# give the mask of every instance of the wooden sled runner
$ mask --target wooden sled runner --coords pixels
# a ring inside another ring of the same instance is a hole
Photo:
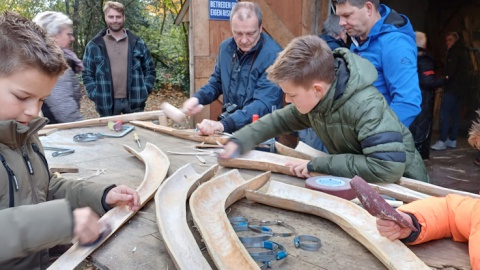
[[[447,194],[458,194],[470,196],[476,198],[480,198],[480,195],[459,191],[438,186],[407,178],[402,177],[398,182],[400,184],[386,183],[373,183],[370,185],[374,186],[379,193],[390,196],[394,198],[405,202],[409,202],[431,196],[444,196]],[[274,172],[291,175],[289,169],[285,164],[288,162],[292,162],[300,160],[299,158],[289,157],[276,154],[253,150],[237,158],[233,159],[218,159],[218,163],[222,166],[226,167],[251,169]],[[323,175],[319,173],[311,173],[314,175]]]
[[[218,168],[218,165],[214,165],[201,174],[196,172],[190,163],[180,168],[165,181],[158,190],[155,196],[156,214],[159,229],[166,247],[177,269],[211,269],[209,264],[198,247],[193,235],[187,224],[186,211],[186,201],[193,191],[201,184],[211,179]]]
[[[315,157],[328,156],[328,154],[311,147],[308,145],[300,141],[298,144],[295,149],[289,147],[282,144],[278,142],[275,142],[275,147],[277,151],[277,153],[283,155],[301,159],[310,160]]]
[[[140,208],[144,206],[153,196],[167,174],[170,163],[168,158],[162,151],[152,144],[147,143],[143,151],[137,152],[128,146],[124,145],[125,149],[140,160],[145,163],[145,175],[143,181],[137,190],[140,196]],[[60,270],[73,269],[89,255],[104,243],[119,228],[136,213],[128,209],[128,205],[121,207],[116,207],[107,212],[99,221],[105,224],[108,224],[112,230],[110,234],[95,245],[86,247],[75,244],[53,263],[48,269],[52,270],[56,269]]]
[[[190,199],[190,207],[195,223],[201,234],[207,247],[209,253],[218,269],[258,269],[259,267],[249,254],[240,241],[231,225],[225,212],[225,208],[229,206],[241,198],[245,197],[245,190],[250,189],[256,189],[266,183],[270,177],[270,172],[264,173],[247,181],[242,178],[238,170],[232,170],[201,185],[192,195]]]
[[[204,136],[198,135],[197,131],[191,130],[181,130],[161,125],[157,125],[151,122],[143,121],[131,121],[130,123],[134,125],[149,129],[158,132],[184,139],[199,142],[203,142],[209,144],[225,144],[230,137],[223,135],[216,135]]]
[[[370,214],[360,207],[343,199],[320,192],[294,186],[275,181],[271,181],[258,191],[253,191],[247,190],[246,195],[247,199],[260,203],[280,208],[312,214],[330,220],[338,225],[345,231],[371,251],[388,269],[409,270],[431,269],[426,265],[400,241],[391,241],[381,236],[376,229],[375,220]]]

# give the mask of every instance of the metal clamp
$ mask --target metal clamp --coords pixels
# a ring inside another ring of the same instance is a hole
[[[280,233],[276,232],[273,232],[273,236],[287,237],[291,236],[295,234],[295,229],[291,226],[287,224],[283,221],[282,220],[278,220],[268,221],[264,220],[259,222],[260,227],[263,226],[267,226],[274,225],[281,226],[286,228],[291,231],[289,232],[284,232]],[[250,229],[257,232],[261,232],[258,229],[259,226],[249,225]]]
[[[300,248],[309,251],[317,251],[321,246],[321,240],[317,237],[310,235],[299,235],[294,238],[294,244],[296,248]]]
[[[52,154],[53,158],[54,157],[71,154],[75,152],[75,149],[67,148],[48,147],[45,146],[42,148],[45,150],[55,151]]]
[[[123,137],[134,129],[134,126],[122,126],[122,131],[117,134],[99,133],[84,133],[78,134],[73,137],[74,142],[90,142],[95,141],[99,139],[101,139],[105,137],[118,138]]]
[[[238,236],[240,241],[243,243],[248,243],[261,242],[265,241],[269,239],[273,236],[272,230],[269,228],[264,226],[263,228],[256,228],[256,232],[258,232],[262,234],[261,236],[254,236],[250,237]],[[251,229],[249,225],[248,224],[248,219],[245,218],[240,216],[241,217],[233,217],[229,219],[235,232],[246,231],[250,231]]]
[[[260,267],[263,269],[267,267],[271,267],[271,261],[277,261],[283,259],[288,256],[284,246],[278,243],[271,241],[261,241],[263,242],[248,243],[244,243],[244,245],[247,250],[250,248],[264,248],[270,250],[263,252],[249,252],[249,253],[253,260],[265,263]]]

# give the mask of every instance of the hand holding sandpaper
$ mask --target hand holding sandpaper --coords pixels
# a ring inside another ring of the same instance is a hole
[[[360,176],[356,176],[349,182],[352,188],[356,194],[358,198],[366,210],[372,215],[378,218],[390,220],[396,222],[399,226],[410,229],[413,231],[417,231],[417,229],[409,222],[404,218],[391,206],[364,180]]]

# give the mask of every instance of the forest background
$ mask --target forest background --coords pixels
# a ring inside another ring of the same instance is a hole
[[[125,28],[131,31],[144,40],[150,50],[153,59],[156,66],[157,73],[154,91],[147,102],[147,110],[158,109],[158,104],[164,100],[168,101],[179,107],[189,94],[189,61],[188,38],[188,22],[183,22],[175,26],[174,22],[180,11],[181,7],[186,0],[116,0],[125,5]],[[37,14],[44,11],[57,11],[65,13],[73,22],[73,32],[75,39],[71,46],[73,51],[82,59],[86,45],[96,34],[106,27],[103,10],[104,0],[2,0],[0,4],[0,12],[7,10],[16,12],[27,18],[31,19]],[[81,110],[86,118],[98,117],[94,109],[94,104],[85,97],[82,100]]]

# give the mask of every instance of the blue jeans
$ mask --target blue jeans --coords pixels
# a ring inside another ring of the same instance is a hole
[[[328,153],[328,151],[325,146],[323,142],[320,140],[315,132],[312,128],[308,128],[303,130],[298,131],[298,136],[300,140],[301,141],[310,146],[318,150]]]
[[[441,127],[440,140],[444,142],[448,139],[447,138],[453,141],[456,140],[458,133],[460,117],[460,97],[456,95],[448,93],[444,93],[441,107],[440,118]]]

